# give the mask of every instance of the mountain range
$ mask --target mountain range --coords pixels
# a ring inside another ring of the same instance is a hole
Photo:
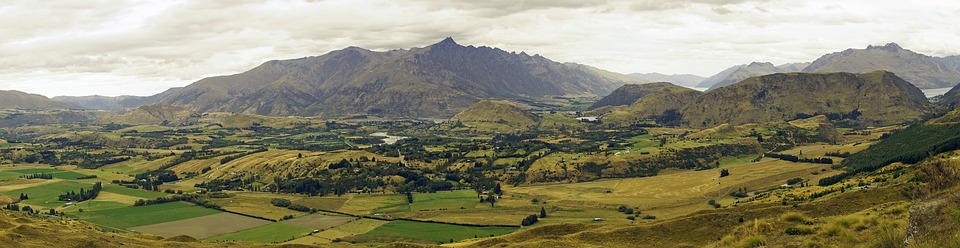
[[[356,115],[369,115],[395,117],[450,117],[482,99],[538,100],[545,97],[571,94],[606,95],[623,84],[644,82],[643,80],[574,63],[558,63],[537,55],[504,51],[496,48],[458,45],[451,37],[440,42],[423,48],[377,52],[355,47],[350,47],[320,56],[289,60],[270,61],[248,71],[234,75],[205,78],[162,98],[158,103],[185,107],[198,112],[217,111],[279,116],[294,115],[341,117]]]
[[[864,73],[879,70],[884,70],[892,72],[907,81],[922,89],[944,88],[954,86],[960,83],[960,76],[959,59],[955,57],[941,58],[928,56],[904,49],[895,43],[889,43],[883,46],[869,46],[864,49],[849,49],[839,52],[827,54],[817,59],[809,66],[805,68],[803,72],[841,72]]]

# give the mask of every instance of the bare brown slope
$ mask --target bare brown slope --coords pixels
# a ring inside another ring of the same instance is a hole
[[[862,123],[871,124],[899,123],[920,118],[928,110],[928,102],[919,89],[889,72],[879,71],[865,74],[841,73],[812,74],[808,73],[783,73],[750,78],[739,83],[711,91],[701,96],[682,110],[684,123],[694,127],[710,127],[725,123],[737,125],[741,124],[791,120],[806,116],[824,115],[855,118]]]

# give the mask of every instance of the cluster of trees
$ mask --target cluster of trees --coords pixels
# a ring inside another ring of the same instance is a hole
[[[53,179],[53,175],[49,173],[36,173],[32,174],[26,175],[21,176],[21,178],[30,179]]]
[[[286,199],[279,198],[275,198],[271,200],[271,204],[278,207],[288,208],[289,209],[302,212],[310,212],[314,211],[310,208],[302,205],[292,203],[290,200]]]
[[[787,154],[769,153],[764,156],[780,159],[782,160],[796,163],[797,162],[815,163],[824,164],[833,164],[833,160],[830,158],[825,158],[821,157],[815,158],[800,158],[796,156]]]
[[[825,153],[825,156],[830,156],[834,157],[847,158],[851,156],[852,154],[849,152],[844,152],[842,153],[838,151],[834,152],[829,152]]]
[[[948,151],[960,149],[960,125],[917,124],[888,136],[887,138],[863,151],[853,154],[843,161],[841,165],[846,172],[830,177],[821,179],[817,185],[825,186],[837,183],[850,176],[863,172],[871,172],[895,162],[910,164],[916,163],[932,155]]]
[[[157,204],[165,203],[170,202],[181,201],[190,202],[207,208],[216,209],[222,209],[222,207],[210,201],[205,197],[201,195],[197,194],[184,194],[180,195],[176,195],[165,197],[158,197],[154,199],[146,200],[141,199],[136,201],[133,206],[141,206]]]
[[[83,188],[81,188],[79,193],[72,191],[66,193],[59,196],[58,199],[61,201],[73,201],[80,202],[96,198],[99,194],[102,189],[102,182],[96,182],[91,190],[86,190]]]
[[[729,171],[726,169],[722,169],[721,168],[719,177],[725,177],[730,175]]]
[[[738,188],[737,191],[731,192],[730,195],[736,198],[743,198],[749,196],[748,192],[745,188],[741,187],[742,188]]]
[[[538,222],[539,220],[538,215],[533,214],[524,218],[521,223],[522,226],[529,226],[534,224]]]

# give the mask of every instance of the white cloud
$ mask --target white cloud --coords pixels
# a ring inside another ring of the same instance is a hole
[[[708,76],[732,65],[758,61],[779,63],[811,61],[826,53],[894,41],[913,51],[940,56],[960,53],[954,42],[960,39],[960,28],[953,24],[960,22],[960,5],[941,1],[922,1],[905,5],[898,1],[851,0],[847,1],[727,0],[644,1],[510,0],[478,1],[381,0],[257,1],[17,1],[0,6],[0,70],[0,89],[16,89],[48,95],[150,95],[168,87],[185,85],[204,77],[242,72],[268,60],[319,55],[348,46],[385,50],[429,45],[451,35],[461,44],[495,46],[506,50],[539,54],[560,62],[576,62],[624,73],[638,72],[691,73]]]

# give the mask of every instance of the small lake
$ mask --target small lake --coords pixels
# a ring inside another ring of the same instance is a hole
[[[370,135],[370,136],[377,137],[383,137],[382,141],[383,140],[385,144],[393,144],[402,139],[405,139],[409,137],[399,136],[392,136],[385,132],[378,132]]]
[[[927,98],[929,98],[935,96],[944,94],[949,91],[953,87],[948,87],[946,88],[924,89],[921,90]]]

